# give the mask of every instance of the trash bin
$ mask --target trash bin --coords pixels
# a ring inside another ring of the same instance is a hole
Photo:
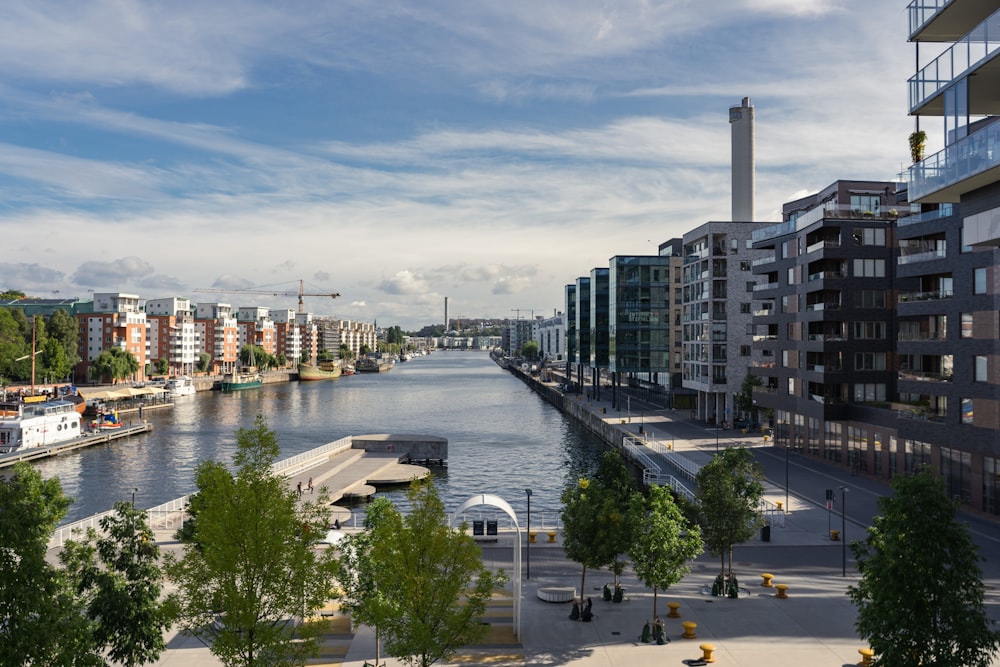
[[[770,542],[771,532],[771,525],[767,524],[761,527],[761,542]]]

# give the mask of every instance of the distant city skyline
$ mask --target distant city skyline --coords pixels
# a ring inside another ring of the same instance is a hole
[[[914,71],[903,2],[796,0],[718,0],[710,5],[675,2],[401,2],[144,2],[99,0],[88,4],[13,0],[0,6],[0,226],[4,240],[0,287],[39,296],[86,297],[91,290],[251,305],[243,300],[192,292],[197,288],[249,288],[306,282],[309,290],[341,293],[341,298],[306,300],[310,312],[412,330],[442,320],[444,295],[453,319],[515,317],[515,312],[562,310],[563,286],[617,255],[656,254],[658,244],[710,220],[727,220],[730,213],[730,107],[748,95],[756,106],[757,218],[778,221],[781,204],[841,178],[893,180],[909,160],[905,81]],[[295,308],[295,299],[258,297],[252,302],[276,308]],[[931,152],[940,141],[940,128],[926,127]]]

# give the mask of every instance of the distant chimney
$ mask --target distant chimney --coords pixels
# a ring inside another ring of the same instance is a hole
[[[741,106],[732,106],[729,110],[729,120],[731,127],[732,156],[731,160],[732,180],[732,206],[731,221],[754,221],[755,171],[754,109],[749,97],[743,97]]]
[[[444,331],[447,332],[448,330],[448,297],[444,297]]]

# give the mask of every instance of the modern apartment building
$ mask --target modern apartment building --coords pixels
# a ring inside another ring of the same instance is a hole
[[[148,357],[152,363],[164,358],[168,363],[168,375],[174,376],[190,374],[194,372],[201,346],[198,343],[191,302],[188,298],[171,297],[148,300],[144,303],[148,328],[147,334],[148,350]]]
[[[566,358],[565,373],[567,378],[573,378],[575,364],[578,359],[578,349],[579,343],[577,325],[577,314],[576,283],[564,286],[565,323],[566,345]]]
[[[734,395],[739,391],[751,365],[751,337],[753,333],[753,302],[764,297],[758,290],[767,288],[766,284],[760,286],[751,271],[753,260],[762,254],[751,247],[753,231],[766,227],[768,222],[707,222],[683,235],[682,299],[683,353],[683,387],[697,393],[696,409],[698,418],[714,424],[732,422],[734,415]]]
[[[953,0],[933,3],[912,2],[908,5],[909,41],[915,44],[917,71],[909,81],[908,112],[915,117],[916,129],[942,141],[944,148],[931,156],[914,155],[914,163],[906,173],[909,200],[929,210],[899,230],[903,253],[900,266],[900,399],[914,406],[921,420],[900,421],[900,436],[915,463],[926,463],[940,470],[952,494],[972,509],[1000,515],[1000,261],[1000,96],[996,78],[1000,75],[1000,41],[1000,3],[996,0]]]
[[[145,379],[145,367],[148,361],[146,336],[147,330],[146,314],[141,309],[139,295],[119,293],[94,293],[93,312],[77,314],[79,326],[78,353],[81,360],[75,368],[75,376],[81,381],[88,376],[91,365],[103,351],[116,347],[131,353],[138,363],[139,368],[133,380],[139,381]]]
[[[230,372],[239,365],[239,354],[241,349],[237,320],[232,306],[225,303],[208,302],[195,304],[195,331],[203,351],[210,355],[211,362],[210,373],[217,374]]]
[[[540,318],[535,322],[535,338],[539,346],[539,355],[548,362],[563,362],[566,358],[566,327],[564,314],[557,312],[550,317]]]
[[[359,322],[332,318],[315,318],[318,340],[317,345],[319,350],[326,350],[338,355],[342,344],[347,346],[354,358],[359,357],[362,345],[373,351],[377,349],[377,335],[375,327],[372,323]]]

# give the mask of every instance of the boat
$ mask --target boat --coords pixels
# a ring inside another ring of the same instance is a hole
[[[168,380],[165,385],[165,389],[169,392],[172,397],[196,395],[196,389],[192,377],[184,375]]]
[[[311,381],[337,379],[341,376],[343,370],[339,361],[324,361],[316,365],[309,364],[303,362],[298,364],[298,379],[301,381]]]
[[[97,419],[91,421],[90,424],[91,428],[95,430],[110,430],[122,428],[123,424],[118,418],[117,411],[113,411],[109,413],[102,413],[98,415]]]
[[[348,364],[342,368],[342,375],[347,376],[356,375],[356,370],[354,364]]]
[[[81,418],[73,402],[61,400],[51,400],[42,402],[30,403],[17,402],[0,404],[0,455],[71,440],[81,436]]]
[[[392,369],[393,365],[392,363],[381,359],[369,358],[363,358],[358,360],[355,366],[357,372],[371,372],[378,373],[387,372]]]
[[[253,348],[251,345],[248,365],[241,366],[238,370],[234,370],[224,375],[220,383],[220,389],[225,392],[230,392],[261,387],[263,383],[263,375],[256,366],[253,354]]]

